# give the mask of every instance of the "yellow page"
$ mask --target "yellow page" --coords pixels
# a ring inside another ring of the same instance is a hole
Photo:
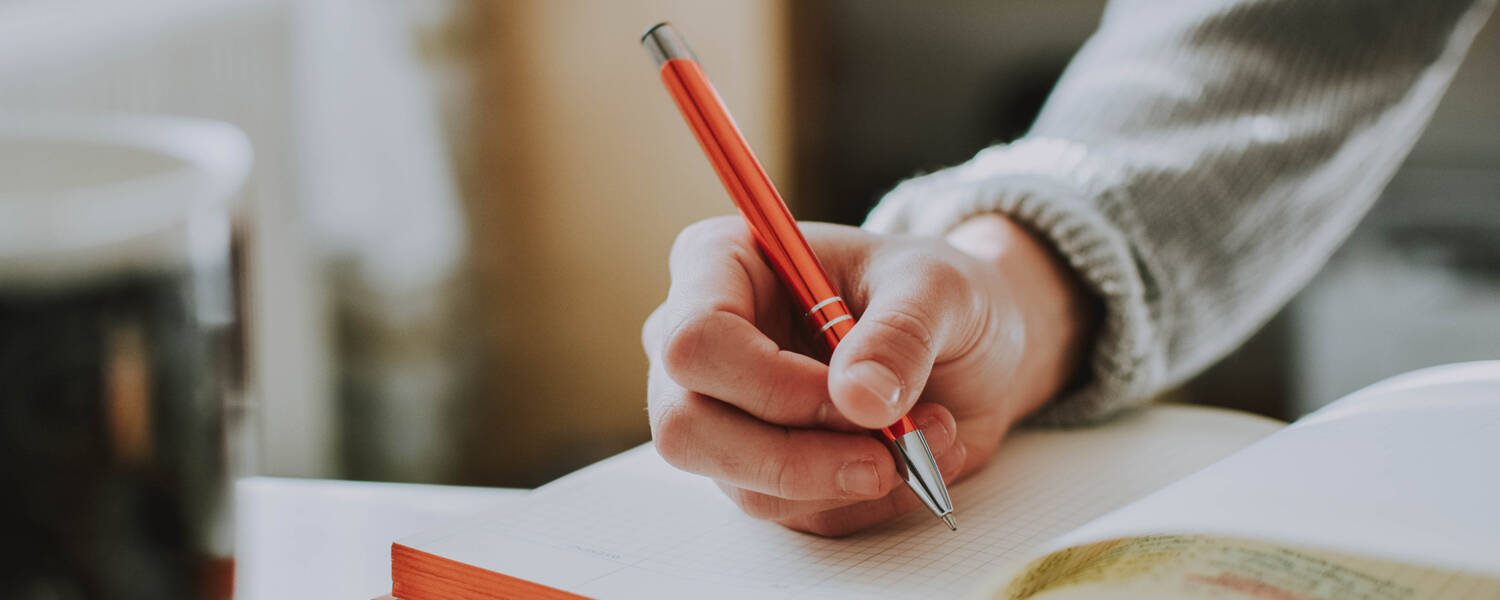
[[[1066,549],[1037,560],[1007,585],[997,587],[990,597],[999,600],[1103,600],[1145,598],[1303,600],[1409,600],[1439,598],[1462,600],[1500,599],[1500,579],[1324,551],[1296,549],[1252,540],[1198,536],[1154,536],[1102,542]]]
[[[1500,397],[1500,360],[1425,370],[1364,389],[1171,486],[1079,528],[1046,545],[1042,557],[1017,574],[1002,576],[988,594],[998,598],[1062,598],[1150,597],[1227,597],[1297,600],[1304,598],[1500,598]]]

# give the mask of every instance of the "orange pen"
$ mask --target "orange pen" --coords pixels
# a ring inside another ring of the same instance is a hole
[[[742,216],[771,268],[802,310],[831,354],[856,321],[798,228],[792,215],[684,40],[667,22],[650,27],[641,40],[660,70],[660,76]],[[951,499],[926,439],[908,416],[903,416],[897,422],[876,432],[891,448],[901,475],[923,503],[951,529],[956,529]]]

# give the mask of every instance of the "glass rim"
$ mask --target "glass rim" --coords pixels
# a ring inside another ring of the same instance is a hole
[[[57,148],[75,145],[82,151],[119,151],[122,159],[132,152],[166,158],[173,164],[97,181],[84,176],[80,184],[0,192],[0,256],[0,279],[46,279],[175,259],[184,253],[182,233],[207,216],[228,215],[237,210],[240,189],[249,175],[252,159],[251,145],[244,133],[231,124],[208,119],[150,114],[0,111],[0,144],[23,153],[27,144]]]

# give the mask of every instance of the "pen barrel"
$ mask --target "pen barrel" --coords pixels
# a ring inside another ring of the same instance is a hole
[[[891,425],[878,430],[882,438],[888,441],[894,441],[909,433],[919,430],[909,416],[903,415],[900,419]]]
[[[792,215],[699,65],[689,58],[667,58],[661,65],[662,79],[736,206],[744,217],[765,259],[806,317],[828,351],[832,352],[853,327],[855,320],[848,306],[832,285],[825,271],[798,228]],[[888,442],[918,429],[909,417],[904,417],[879,432]]]
[[[749,146],[700,66],[689,58],[677,57],[662,61],[660,72],[663,81],[734,203],[745,219],[752,235],[768,263],[796,304],[805,313],[830,353],[854,324],[853,315],[832,284],[821,264],[810,248],[778,191]]]
[[[665,22],[648,29],[641,41],[660,69],[661,78],[737,208],[741,212],[762,255],[831,354],[856,322],[847,304],[837,292],[782,199],[684,40]],[[889,444],[908,485],[933,513],[943,517],[953,510],[937,465],[923,436],[908,415],[876,433]],[[944,520],[952,527],[951,517]]]

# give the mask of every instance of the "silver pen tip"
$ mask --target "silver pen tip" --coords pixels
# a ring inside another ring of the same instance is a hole
[[[953,532],[957,530],[955,518],[950,514],[940,516],[942,520]]]

